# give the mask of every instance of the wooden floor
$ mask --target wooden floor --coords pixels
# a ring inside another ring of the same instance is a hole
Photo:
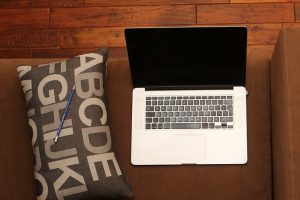
[[[254,53],[265,54],[270,57],[280,28],[295,26],[300,26],[300,0],[281,0],[159,0],[0,0],[0,57],[4,58],[13,57],[68,57],[92,50],[102,46],[111,47],[112,56],[124,56],[124,27],[141,26],[187,26],[194,25],[198,26],[217,25],[246,25],[248,29],[248,54]]]

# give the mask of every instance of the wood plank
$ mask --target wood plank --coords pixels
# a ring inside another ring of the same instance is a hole
[[[36,47],[40,48],[49,47],[58,47],[59,35],[59,30],[53,29],[0,29],[0,48],[32,48]]]
[[[85,0],[84,5],[85,6],[120,6],[147,5],[171,5],[190,4],[202,4],[221,3],[229,3],[229,0],[117,0],[113,1],[109,0]]]
[[[279,33],[282,28],[282,24],[249,24],[251,25],[247,25],[248,31],[248,44],[275,44]]]
[[[0,58],[31,58],[32,54],[30,49],[4,49],[0,50]]]
[[[49,9],[43,8],[39,8],[41,9],[1,9],[0,14],[0,27],[40,27],[40,28],[44,27],[48,27],[49,19]]]
[[[272,55],[275,45],[274,44],[272,45],[248,45],[247,52],[248,56],[251,55],[259,56],[264,57],[271,59]]]
[[[0,1],[0,8],[21,8],[28,7],[26,8],[32,7],[36,8],[41,7],[46,7],[44,8],[53,7],[82,7],[83,5],[83,0],[40,0],[4,0]]]
[[[283,28],[300,28],[300,23],[283,23]]]
[[[32,52],[32,57],[35,58],[68,58],[72,57],[89,52],[91,52],[97,49],[98,48],[91,48],[81,49],[75,48],[77,49],[33,49]],[[126,48],[109,48],[109,58],[118,59],[122,59],[127,58],[127,52]]]
[[[241,23],[265,23],[288,22],[294,22],[294,3],[262,3],[260,4],[226,4],[204,5],[198,5],[197,10],[197,24],[218,24]]]
[[[230,0],[231,3],[274,3],[278,2],[276,3],[283,2],[281,3],[296,2],[300,2],[300,0]]]
[[[102,27],[98,27],[96,28],[79,28],[63,29],[61,30],[60,41],[60,47],[63,48],[95,48],[103,46],[112,47],[125,47],[124,32],[124,28],[118,27],[108,27],[100,28]]]
[[[295,12],[296,18],[296,22],[299,22],[300,20],[300,3],[296,3],[295,6]]]
[[[195,5],[169,5],[167,6],[150,6],[104,7],[77,8],[55,9],[51,9],[50,18],[50,26],[55,28],[70,27],[75,27],[118,26],[129,26],[152,25],[180,24],[196,24],[195,9],[196,9]]]

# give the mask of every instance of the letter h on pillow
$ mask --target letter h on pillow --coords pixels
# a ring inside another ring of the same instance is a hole
[[[106,47],[91,53],[85,54],[63,61],[39,65],[34,67],[30,66],[18,66],[17,69],[25,97],[27,110],[28,121],[32,136],[33,153],[35,157],[34,176],[37,184],[36,191],[37,199],[88,199],[99,198],[132,197],[133,194],[125,176],[121,170],[112,148],[111,136],[106,107],[105,85],[106,73],[107,51]],[[67,103],[69,94],[75,84],[76,92],[73,98],[63,125],[58,142],[54,143],[54,139]]]

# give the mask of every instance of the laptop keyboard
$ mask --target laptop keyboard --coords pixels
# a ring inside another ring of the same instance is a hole
[[[233,128],[233,96],[162,96],[150,96],[146,98],[146,119],[145,129],[208,129]]]

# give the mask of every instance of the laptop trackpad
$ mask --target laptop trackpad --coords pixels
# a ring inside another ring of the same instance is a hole
[[[183,162],[196,162],[200,160],[204,160],[206,156],[205,155],[206,138],[205,135],[201,134],[197,135],[185,134],[179,134],[177,135],[173,135],[172,150],[173,158]]]

